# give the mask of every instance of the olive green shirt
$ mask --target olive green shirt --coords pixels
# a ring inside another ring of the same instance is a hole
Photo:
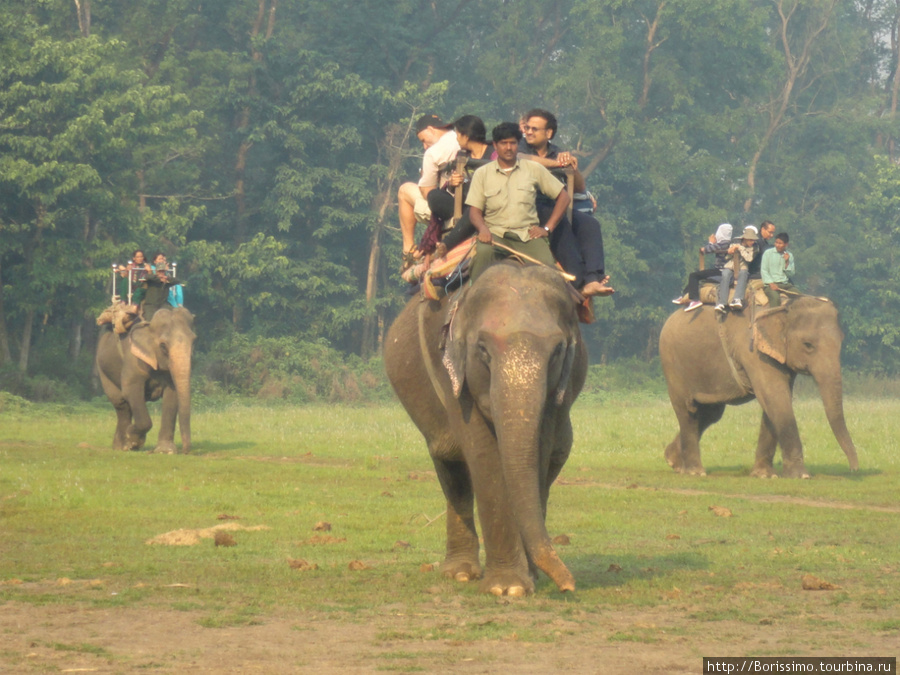
[[[483,212],[485,222],[492,234],[501,237],[508,232],[514,232],[521,241],[529,241],[531,237],[528,232],[530,227],[540,225],[535,204],[538,191],[555,200],[565,186],[544,167],[536,162],[518,160],[510,171],[504,171],[496,160],[477,169],[472,176],[466,204],[479,209]]]

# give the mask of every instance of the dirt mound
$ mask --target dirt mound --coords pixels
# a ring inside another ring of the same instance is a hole
[[[239,530],[250,531],[269,530],[267,525],[245,526],[235,522],[230,522],[203,529],[180,529],[161,534],[144,542],[149,545],[190,546],[198,544],[203,539],[214,539],[219,531],[235,531]]]

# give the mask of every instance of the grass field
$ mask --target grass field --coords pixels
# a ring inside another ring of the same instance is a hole
[[[443,500],[422,440],[399,406],[272,408],[238,405],[194,411],[192,456],[171,456],[109,450],[115,415],[105,405],[41,406],[0,399],[0,672],[369,672],[489,672],[512,667],[521,672],[700,672],[701,656],[897,656],[900,639],[900,448],[900,401],[852,399],[846,403],[848,423],[859,451],[861,471],[852,475],[815,399],[802,399],[796,406],[811,481],[750,479],[759,416],[755,403],[732,409],[703,439],[704,478],[681,477],[670,470],[661,453],[677,428],[667,401],[633,398],[629,403],[578,403],[573,413],[576,441],[569,461],[551,495],[547,529],[569,540],[556,548],[577,579],[578,591],[563,595],[543,576],[534,596],[520,600],[498,599],[441,577],[429,567],[443,558]],[[803,575],[812,575],[830,590],[803,590]],[[170,545],[193,536],[195,545]],[[147,543],[166,534],[170,543]]]

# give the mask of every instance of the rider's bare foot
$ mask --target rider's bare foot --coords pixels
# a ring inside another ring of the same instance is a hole
[[[609,278],[608,274],[599,281],[593,281],[585,284],[581,290],[582,295],[586,297],[601,296],[607,296],[611,295],[615,292],[613,288],[608,285]]]

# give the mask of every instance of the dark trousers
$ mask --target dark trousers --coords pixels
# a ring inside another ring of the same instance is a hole
[[[699,301],[699,285],[701,280],[706,279],[718,282],[721,280],[721,270],[716,268],[693,271],[689,276],[687,290],[689,299],[693,301]]]
[[[576,277],[572,284],[577,288],[593,281],[600,281],[605,275],[604,253],[600,223],[590,215],[576,210],[573,214],[573,224],[565,215],[559,222],[550,237],[550,246],[554,256],[566,272]],[[548,221],[553,209],[552,204],[538,203],[537,208],[539,220],[542,226]]]

